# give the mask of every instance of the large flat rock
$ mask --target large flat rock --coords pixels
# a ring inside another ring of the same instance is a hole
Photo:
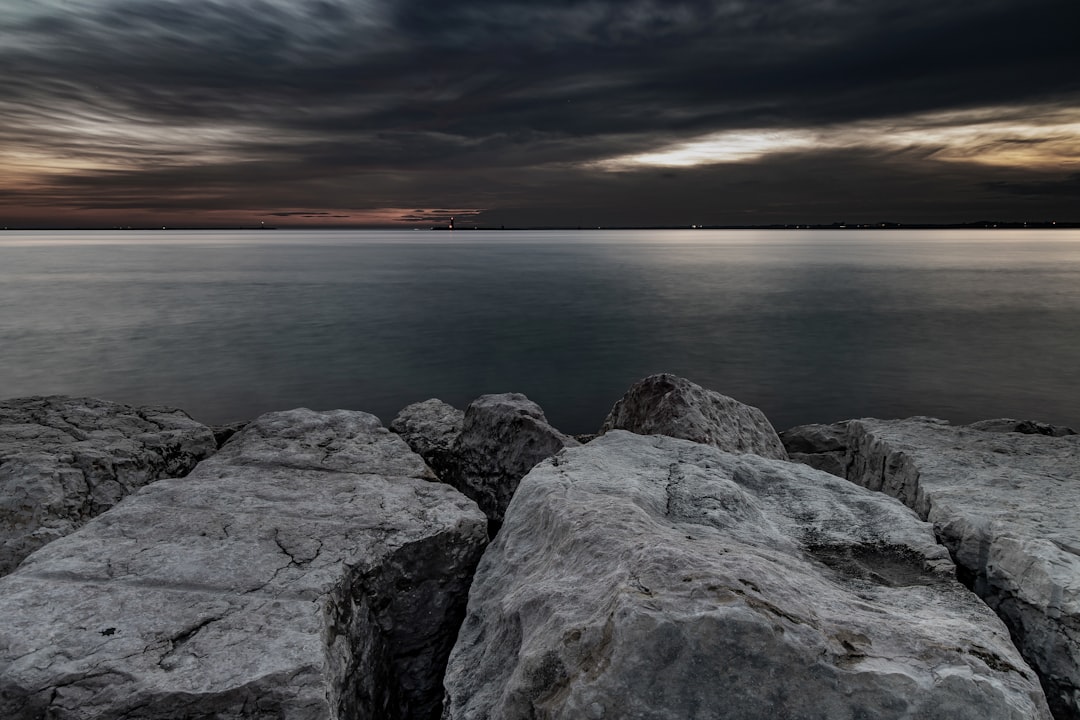
[[[1059,720],[1080,718],[1080,456],[1080,437],[1063,428],[1011,420],[987,421],[970,426],[955,426],[928,417],[903,420],[853,420],[831,426],[806,426],[783,433],[794,458],[832,467],[853,482],[897,497],[932,523],[941,542],[950,550],[966,580],[1007,623],[1023,653],[1042,678],[1051,709]],[[832,438],[821,445],[813,438]]]
[[[462,616],[470,577],[486,540],[486,520],[473,503],[447,485],[436,482],[425,464],[370,414],[297,410],[266,415],[249,425],[184,480],[165,480],[149,485],[76,532],[39,550],[0,584],[0,716],[6,720],[116,718],[284,718],[293,719],[437,718],[440,712],[442,670]]]
[[[677,376],[665,373],[649,376],[635,383],[613,407],[600,429],[601,434],[613,429],[622,429],[636,433],[665,435],[711,445],[728,452],[747,453],[784,460],[788,459],[785,449],[772,425],[761,410]]]
[[[470,593],[468,614],[447,668],[445,719],[581,718],[854,720],[858,718],[939,720],[1044,719],[1050,717],[1037,678],[1012,645],[1005,626],[979,599],[954,579],[954,566],[928,525],[896,501],[808,467],[752,455],[735,455],[683,440],[613,431],[587,445],[565,451],[535,468],[521,481],[499,534],[485,553]]]
[[[114,506],[120,499],[141,486],[161,478],[185,476],[196,464],[217,449],[213,431],[179,410],[163,408],[139,408],[88,398],[52,396],[22,398],[0,401],[0,576],[8,573],[34,550],[75,530],[91,518]]]

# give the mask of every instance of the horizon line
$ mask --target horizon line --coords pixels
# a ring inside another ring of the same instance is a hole
[[[409,226],[380,224],[354,225],[329,225],[287,224],[275,226],[237,225],[134,225],[66,226],[62,225],[2,226],[0,232],[76,231],[260,231],[295,230],[381,230],[466,232],[473,231],[538,231],[649,230],[846,230],[950,229],[1080,229],[1080,220],[1070,221],[1041,220],[1037,221],[978,220],[962,222],[901,222],[885,221],[870,223],[849,223],[845,222],[817,223],[704,224],[656,225],[584,225],[578,224],[556,225],[459,225],[453,228],[443,224],[427,225],[414,224]]]

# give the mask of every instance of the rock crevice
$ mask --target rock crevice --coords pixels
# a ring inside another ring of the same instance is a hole
[[[266,415],[252,423],[183,480],[161,480],[146,487],[74,533],[38,551],[0,585],[0,716],[13,720],[82,720],[86,718],[267,717],[328,720],[439,718],[443,667],[461,620],[469,582],[486,540],[486,520],[472,501],[433,479],[427,466],[372,416],[363,413],[295,411]]]
[[[615,431],[539,465],[522,480],[499,535],[485,553],[472,588],[468,612],[447,670],[445,718],[686,718],[737,717],[741,719],[846,717],[1032,720],[1049,717],[1038,681],[1011,644],[1004,626],[986,606],[953,579],[953,563],[925,524],[897,502],[809,468],[753,455],[734,455],[683,440]]]
[[[495,534],[501,525],[503,514],[513,495],[521,478],[539,462],[551,457],[564,448],[580,445],[578,441],[549,425],[541,407],[520,393],[486,394],[473,401],[463,414],[437,399],[408,406],[390,424],[431,466],[441,480],[450,484],[475,501],[489,519],[491,534]]]
[[[860,485],[895,496],[932,524],[938,538],[956,560],[958,577],[1003,618],[1025,658],[1040,675],[1051,709],[1058,720],[1080,719],[1080,556],[1074,550],[1080,527],[1076,510],[1080,505],[1080,437],[1065,428],[1014,420],[992,420],[959,427],[930,417],[901,420],[854,419],[831,426],[803,426],[782,434],[793,459],[831,471]]]

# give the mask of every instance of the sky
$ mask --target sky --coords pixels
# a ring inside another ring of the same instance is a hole
[[[1074,0],[559,0],[0,0],[0,226],[297,225],[425,227],[457,217],[456,226],[624,226],[742,224],[1080,220],[1080,4]]]

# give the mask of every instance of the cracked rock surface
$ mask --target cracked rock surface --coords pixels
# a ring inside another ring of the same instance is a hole
[[[183,411],[166,408],[133,407],[90,398],[53,396],[20,398],[0,401],[0,577],[10,572],[31,552],[83,525],[86,521],[106,510],[135,489],[161,478],[185,476],[198,462],[217,450],[212,429],[189,418]]]
[[[640,436],[617,430],[539,465],[522,480],[499,533],[483,557],[470,593],[468,614],[451,657],[446,678],[446,719],[603,718],[787,720],[833,719],[1046,720],[1049,715],[1037,678],[1012,645],[1002,621],[954,578],[954,566],[925,523],[896,501],[808,467],[753,455],[732,455],[712,447],[661,436]]]
[[[827,426],[803,426],[783,433],[794,460],[836,466],[837,473],[860,485],[896,496],[933,524],[938,538],[950,551],[967,582],[1004,619],[1028,661],[1040,674],[1052,712],[1060,720],[1080,719],[1080,456],[1080,437],[1065,428],[1025,421],[992,420],[959,427],[930,417],[901,420],[858,419]]]
[[[714,446],[731,453],[750,453],[765,457],[787,460],[788,456],[774,428],[761,410],[677,376],[665,373],[649,376],[635,383],[614,406],[601,427],[601,435],[613,429],[621,429],[644,435],[664,435]]]
[[[442,670],[463,612],[468,585],[486,539],[485,519],[473,503],[448,486],[434,481],[425,463],[373,416],[361,412],[297,410],[266,415],[253,422],[183,480],[163,480],[146,487],[74,533],[41,549],[0,584],[0,715],[4,720],[118,718],[280,718],[284,719],[437,718],[440,712]]]

